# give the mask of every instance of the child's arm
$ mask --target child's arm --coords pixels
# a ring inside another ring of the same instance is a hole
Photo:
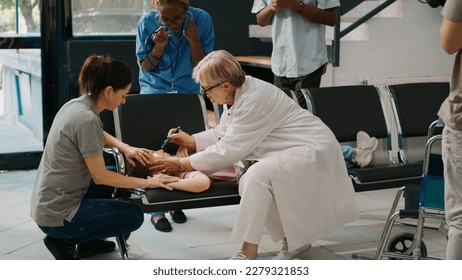
[[[209,177],[203,173],[199,171],[191,171],[180,174],[185,176],[180,176],[180,180],[171,184],[168,184],[168,186],[173,188],[173,189],[197,193],[202,192],[208,189],[211,185],[211,181]]]

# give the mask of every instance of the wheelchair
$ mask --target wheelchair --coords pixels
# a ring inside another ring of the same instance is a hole
[[[441,144],[441,135],[431,136],[429,129],[429,138],[426,144],[424,157],[422,179],[420,185],[407,185],[399,189],[394,200],[380,239],[376,253],[372,256],[356,253],[352,253],[352,259],[372,259],[379,260],[385,258],[392,260],[404,260],[437,259],[428,256],[427,248],[423,240],[424,232],[430,230],[435,230],[439,231],[447,237],[447,225],[445,221],[444,202],[444,185],[443,166],[441,154],[432,152],[437,143]],[[395,226],[398,226],[407,229],[406,232],[401,233],[391,236],[392,231]],[[438,226],[429,227],[425,225],[426,219],[433,219]],[[404,197],[404,209],[396,209]],[[414,219],[417,223],[408,223],[409,219]]]

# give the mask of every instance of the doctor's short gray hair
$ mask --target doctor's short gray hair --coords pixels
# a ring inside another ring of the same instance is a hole
[[[228,82],[236,87],[241,87],[245,80],[246,73],[245,73],[240,64],[235,57],[228,52],[223,50],[218,50],[210,53],[201,60],[194,69],[192,75],[196,82],[203,84],[213,85],[222,82]]]

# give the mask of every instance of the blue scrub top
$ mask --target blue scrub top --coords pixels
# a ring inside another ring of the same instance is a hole
[[[194,66],[192,63],[190,46],[182,31],[179,36],[176,35],[164,25],[164,27],[171,34],[157,69],[147,73],[140,65],[139,79],[140,87],[140,93],[144,94],[161,93],[169,93],[196,94],[200,94],[200,86],[192,79],[192,73]],[[157,10],[153,10],[143,15],[138,24],[138,31],[136,39],[136,54],[138,61],[145,60],[147,53],[154,47],[154,42],[151,35],[162,25],[157,14]],[[212,52],[214,47],[214,26],[210,15],[202,9],[190,7],[185,15],[184,28],[186,28],[190,17],[198,27],[198,37],[205,54]]]

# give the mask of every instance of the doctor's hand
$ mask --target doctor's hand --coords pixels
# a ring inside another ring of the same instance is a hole
[[[159,157],[152,161],[151,162],[150,170],[155,173],[172,174],[179,172],[180,166],[180,158],[178,157]]]
[[[188,23],[188,27],[184,30],[184,34],[189,43],[191,44],[198,39],[197,35],[199,30],[198,30],[197,26],[191,18],[190,18]]]
[[[196,145],[194,137],[185,132],[180,129],[177,133],[173,133],[175,129],[170,129],[168,136],[169,137],[171,142],[184,147],[191,154],[195,152],[196,150]]]
[[[152,40],[157,44],[161,46],[165,46],[167,42],[167,41],[170,37],[170,32],[166,31],[165,30],[164,26],[160,26],[152,36]]]
[[[185,148],[187,147],[181,146],[180,146],[177,151],[176,154],[176,156],[181,157],[185,157],[189,156],[189,151]]]

